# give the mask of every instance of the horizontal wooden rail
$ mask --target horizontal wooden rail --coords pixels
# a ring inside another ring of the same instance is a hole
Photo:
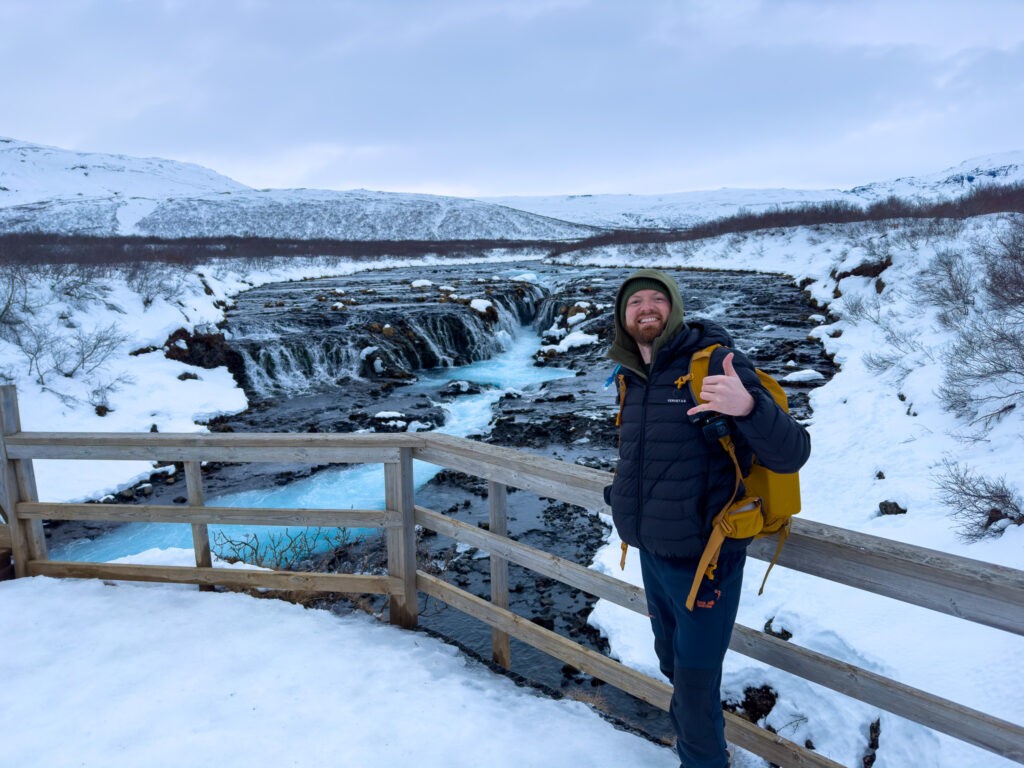
[[[671,698],[671,686],[641,673],[601,654],[586,648],[505,609],[499,608],[484,600],[421,571],[417,571],[417,589],[506,633],[666,711]],[[726,711],[725,735],[729,742],[781,765],[810,768],[841,768],[838,764],[819,754],[812,752]]]
[[[17,505],[18,516],[26,519],[93,520],[131,522],[200,523],[243,525],[351,527],[356,528],[381,528],[400,523],[396,515],[385,510],[343,510],[190,506],[95,504],[21,503]]]
[[[480,548],[520,565],[579,589],[594,596],[606,599],[647,616],[647,608],[644,590],[623,581],[557,556],[450,518],[417,505],[416,510],[416,523],[463,543]]]
[[[423,440],[409,434],[300,434],[249,433],[207,434],[185,433],[70,433],[21,432],[4,437],[9,457],[13,459],[80,459],[316,463],[397,463],[400,448],[424,445]]]
[[[861,589],[1018,634],[1024,634],[1024,571],[1004,567],[844,529],[805,519],[793,518],[793,530],[781,552],[778,565],[794,569]],[[751,556],[770,561],[777,545],[772,538],[754,541],[748,551]]]
[[[47,576],[57,578],[93,578],[97,579],[227,586],[241,588],[258,588],[318,592],[337,592],[379,594],[402,594],[401,581],[386,576],[339,574],[327,574],[249,569],[241,569],[73,562],[63,561],[29,561],[28,573],[33,576]]]
[[[601,471],[513,449],[476,442],[447,435],[422,433],[426,446],[413,449],[414,458],[525,490],[595,510],[604,509],[603,488],[611,480],[611,475]]]
[[[797,517],[778,564],[792,569],[1024,636],[1024,571],[1017,570],[852,531]],[[603,489],[612,479],[612,474],[522,452],[442,435],[425,434],[426,447],[413,450],[414,457],[595,510],[608,511],[603,499]],[[768,561],[775,555],[776,539],[768,538],[755,541],[747,551],[752,557]]]
[[[799,646],[742,625],[736,624],[729,649],[826,687],[1019,762],[1024,762],[1024,728]],[[643,615],[647,616],[646,597],[643,589],[561,558],[417,506],[416,521],[419,525],[491,553]]]
[[[920,724],[1020,763],[1024,763],[1024,727],[989,715],[830,657],[737,624],[734,629],[730,644],[730,649]]]

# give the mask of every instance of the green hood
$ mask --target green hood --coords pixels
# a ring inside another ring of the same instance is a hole
[[[615,336],[607,357],[618,364],[632,371],[646,379],[645,366],[637,344],[625,329],[622,311],[620,307],[624,289],[627,283],[636,278],[646,278],[654,280],[662,284],[671,302],[671,308],[665,329],[654,341],[652,347],[652,362],[657,359],[657,355],[663,346],[674,338],[685,328],[683,304],[677,283],[670,275],[655,269],[641,269],[629,276],[620,287],[615,300]]]

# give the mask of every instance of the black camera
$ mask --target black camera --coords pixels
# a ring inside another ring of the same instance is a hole
[[[702,412],[689,416],[691,423],[700,426],[706,440],[710,442],[715,442],[724,437],[729,436],[730,430],[727,417],[725,415],[712,411],[710,412]]]

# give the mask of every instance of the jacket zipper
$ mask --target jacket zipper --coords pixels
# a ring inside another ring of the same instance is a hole
[[[641,520],[643,514],[644,500],[644,487],[643,483],[644,471],[644,450],[646,439],[646,413],[653,369],[652,365],[652,372],[648,375],[648,379],[644,386],[643,397],[641,405],[640,436],[640,441],[638,459],[638,467],[639,468],[637,510],[635,528],[635,540],[642,546],[640,538]]]

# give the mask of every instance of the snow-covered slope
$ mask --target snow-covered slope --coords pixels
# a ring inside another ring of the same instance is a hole
[[[200,166],[166,160],[73,152],[0,138],[0,232],[156,236],[166,238],[231,236],[296,239],[373,240],[566,240],[594,235],[592,228],[475,200],[439,196],[362,191],[294,190],[254,190]]]
[[[75,198],[158,197],[183,196],[249,190],[245,185],[198,165],[155,158],[137,158],[120,155],[77,152],[0,137],[0,206],[4,207],[60,199],[71,201]]]
[[[646,227],[680,228],[734,214],[742,210],[755,213],[776,206],[786,208],[829,201],[841,201],[858,205],[870,204],[893,195],[910,200],[929,201],[959,197],[982,185],[1024,183],[1024,152],[1016,151],[974,158],[940,172],[918,177],[903,177],[888,181],[872,183],[846,190],[726,189],[654,195],[584,195],[481,198],[487,201],[559,219],[597,226],[629,228]]]

